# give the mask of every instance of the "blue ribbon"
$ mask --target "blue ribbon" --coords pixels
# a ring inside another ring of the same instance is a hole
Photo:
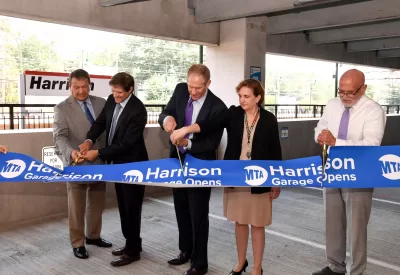
[[[203,186],[218,187],[271,187],[275,186],[286,187],[368,188],[389,187],[400,187],[400,146],[386,146],[378,147],[357,146],[353,147],[332,147],[326,166],[326,175],[322,177],[322,162],[320,156],[281,161],[266,161],[252,160],[248,161],[234,160],[220,160],[210,161],[200,160],[188,155],[184,162],[183,171],[177,159],[165,159],[114,165],[87,165],[66,167],[63,171],[52,167],[26,155],[12,152],[0,155],[0,182],[42,181],[46,182],[83,181],[104,181],[126,183],[136,183],[155,186],[172,187],[199,187]]]

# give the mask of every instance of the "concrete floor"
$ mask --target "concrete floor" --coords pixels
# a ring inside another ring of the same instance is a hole
[[[10,231],[0,233],[0,274],[109,274],[132,274],[139,275],[162,274],[178,275],[183,273],[189,266],[171,267],[165,262],[177,254],[178,235],[171,194],[154,198],[147,198],[144,203],[142,229],[143,247],[142,260],[124,267],[116,268],[109,265],[112,259],[111,250],[123,244],[117,207],[105,210],[102,237],[114,243],[114,247],[109,249],[87,246],[90,256],[89,260],[80,260],[74,257],[69,243],[67,219],[60,219],[45,223],[28,226]],[[324,217],[322,191],[313,189],[293,189],[284,189],[279,199],[274,202],[273,216],[273,225],[267,229],[266,242],[266,249],[263,266],[265,275],[295,275],[308,274],[325,266],[324,235]],[[391,275],[400,274],[400,204],[375,199],[369,228],[368,251],[369,262],[366,274],[372,275]],[[215,189],[212,195],[210,211],[209,274],[228,275],[236,261],[236,254],[233,224],[225,221],[222,214],[222,189]],[[250,263],[250,270],[252,265],[251,244],[249,244],[248,258]]]

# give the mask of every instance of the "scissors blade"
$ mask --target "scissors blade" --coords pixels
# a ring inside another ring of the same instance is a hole
[[[183,173],[183,167],[181,158],[179,149],[177,145],[175,146],[177,151],[178,156],[182,171]]]

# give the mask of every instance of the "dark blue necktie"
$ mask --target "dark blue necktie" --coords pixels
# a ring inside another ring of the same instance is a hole
[[[87,118],[92,125],[94,123],[94,119],[87,105],[87,104],[86,100],[83,104],[84,104],[85,113],[87,117]]]

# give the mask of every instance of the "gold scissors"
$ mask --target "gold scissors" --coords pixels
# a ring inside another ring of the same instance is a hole
[[[70,166],[74,166],[78,164],[79,161],[82,157],[80,153],[78,151],[78,157],[73,160],[70,164]]]

